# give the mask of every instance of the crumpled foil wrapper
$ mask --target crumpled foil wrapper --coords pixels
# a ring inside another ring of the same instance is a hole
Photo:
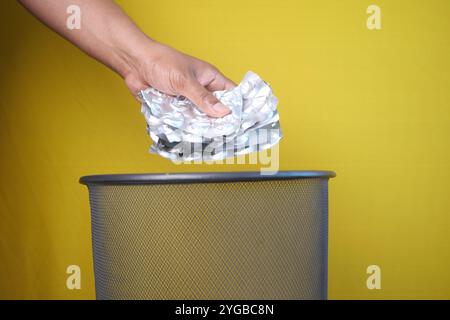
[[[217,91],[213,93],[222,103],[231,109],[231,113],[221,118],[209,117],[189,100],[183,97],[176,97],[164,94],[153,88],[149,88],[141,91],[140,96],[142,103],[141,111],[147,123],[147,131],[153,141],[150,151],[158,154],[173,161],[212,160],[214,161],[262,150],[273,147],[282,138],[277,107],[278,100],[273,94],[270,86],[254,73],[249,70],[239,85],[231,90]]]

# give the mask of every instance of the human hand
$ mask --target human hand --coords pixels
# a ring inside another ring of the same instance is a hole
[[[214,91],[224,90],[233,88],[235,84],[218,71],[215,67],[208,63],[182,53],[165,45],[152,41],[148,44],[147,51],[133,60],[123,76],[128,87],[133,94],[137,94],[141,90],[150,86],[160,91],[170,95],[179,96],[184,96],[190,100],[209,116],[216,117],[222,117],[231,112],[230,109],[218,101],[218,99],[211,93]]]
[[[106,0],[47,0],[43,1],[27,0],[19,0],[23,5],[47,25],[91,56],[100,61],[121,75],[131,92],[135,95],[141,90],[150,86],[162,92],[172,95],[182,95],[189,99],[209,116],[216,117],[222,117],[231,111],[215,98],[211,91],[230,89],[234,86],[233,82],[226,78],[213,66],[205,62],[184,54],[153,40],[143,33],[118,5],[114,1]],[[83,13],[83,27],[75,31],[69,30],[66,26],[66,10],[71,4],[76,4]]]

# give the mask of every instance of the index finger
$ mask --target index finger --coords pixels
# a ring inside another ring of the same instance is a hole
[[[220,73],[217,73],[215,77],[206,87],[209,91],[217,91],[228,90],[232,89],[237,86],[236,85],[235,83]]]

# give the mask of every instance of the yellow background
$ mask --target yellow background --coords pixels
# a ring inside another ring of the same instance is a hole
[[[450,298],[450,147],[450,1],[375,1],[382,9],[382,31],[369,31],[366,27],[366,9],[373,1],[287,1],[243,0],[221,1],[159,1],[129,0],[119,2],[144,31],[156,39],[214,64],[237,83],[248,69],[255,71],[270,83],[280,101],[279,108],[284,136],[280,146],[281,169],[332,169],[339,175],[330,184],[329,298]],[[38,22],[14,1],[1,1],[0,32],[0,298],[94,298],[88,196],[86,188],[77,183],[81,175],[103,173],[258,170],[257,166],[178,166],[147,152],[150,143],[139,107],[118,76],[82,53]],[[70,291],[65,288],[66,267],[71,264],[81,265],[83,289]],[[382,273],[382,290],[366,289],[366,267],[372,264],[380,265]]]

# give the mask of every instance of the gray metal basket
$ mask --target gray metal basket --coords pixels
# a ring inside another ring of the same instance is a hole
[[[286,171],[271,175],[261,175],[257,172],[224,173],[162,174],[127,175],[101,175],[82,177],[79,182],[88,185],[92,217],[92,230],[96,294],[98,299],[327,299],[328,180],[335,173],[327,171]]]

